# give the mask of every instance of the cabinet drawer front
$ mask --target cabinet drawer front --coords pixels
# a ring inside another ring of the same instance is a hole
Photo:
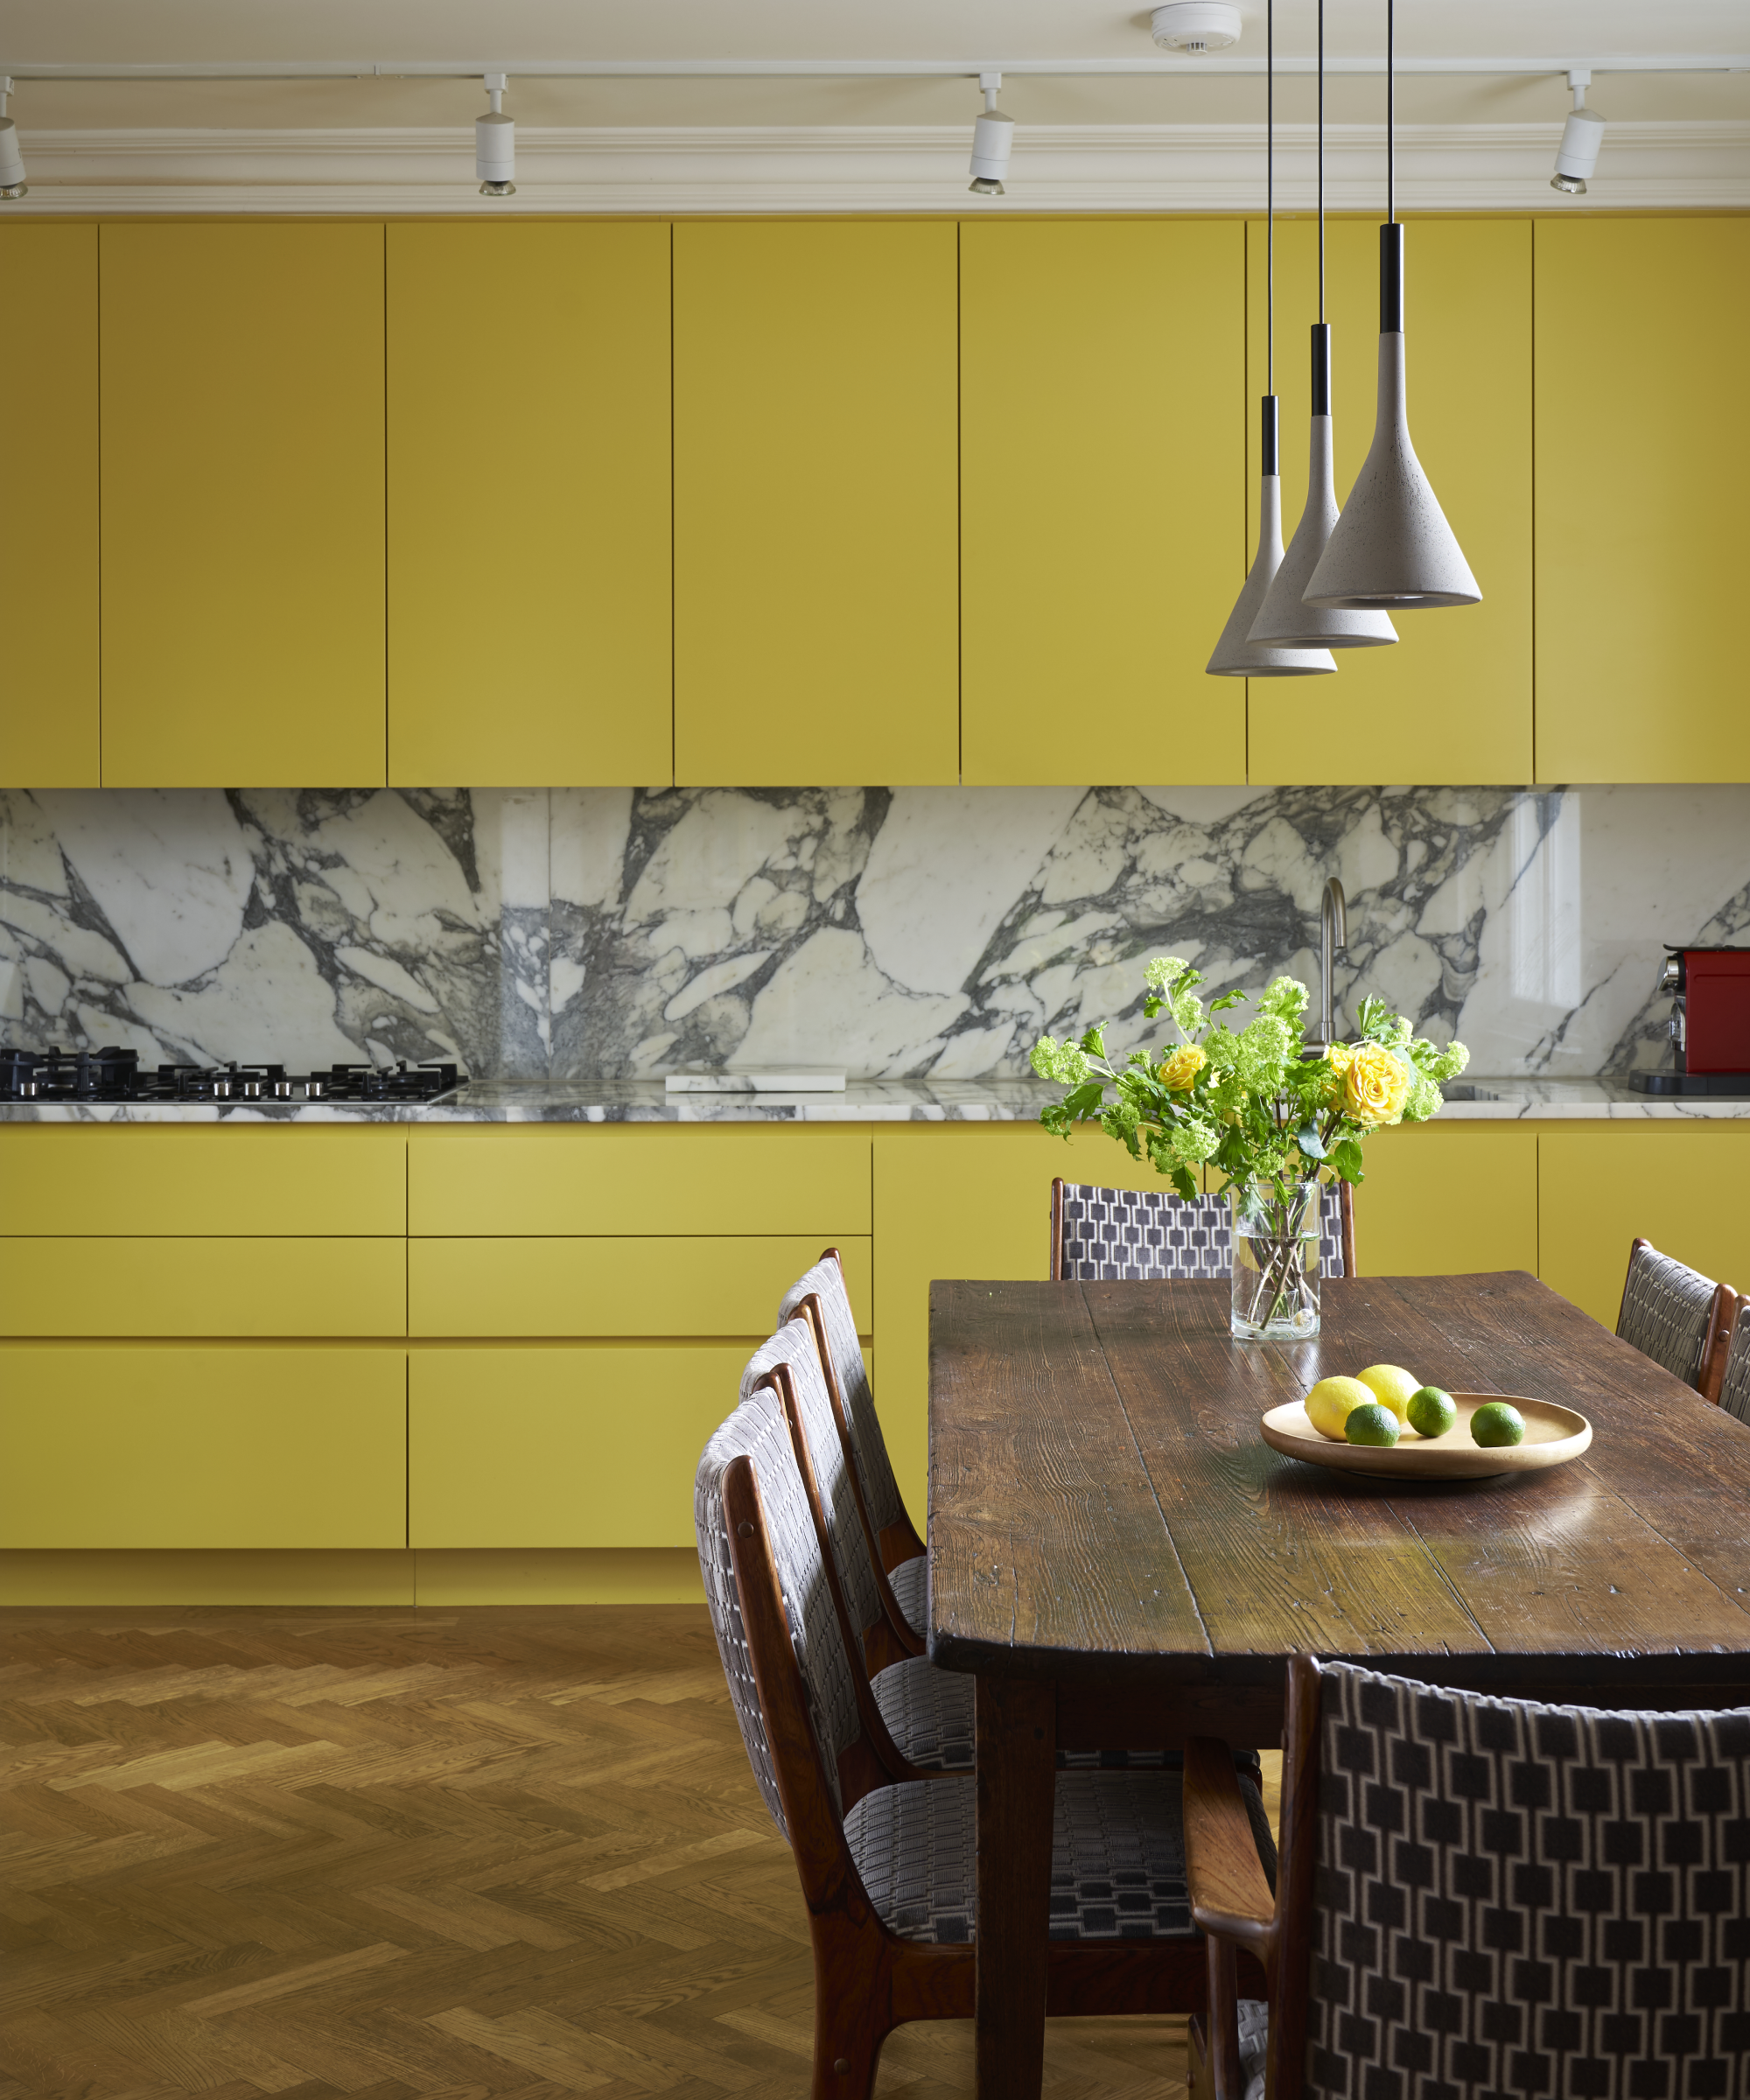
[[[405,1541],[405,1353],[398,1349],[66,1348],[0,1348],[0,1539],[9,1548],[402,1548]]]
[[[569,1126],[456,1126],[410,1131],[409,1228],[414,1235],[669,1235],[682,1222],[698,1235],[806,1235],[830,1241],[834,1234],[867,1234],[871,1229],[871,1140],[866,1133],[770,1127]]]
[[[416,1349],[410,1353],[409,1396],[409,1544],[424,1548],[554,1548],[683,1546],[694,1544],[693,1480],[703,1445],[736,1404],[747,1348],[732,1347]]]
[[[409,1333],[419,1336],[738,1336],[756,1338],[772,1332],[781,1295],[819,1256],[820,1242],[814,1236],[755,1239],[448,1239],[410,1242],[409,1248]],[[846,1236],[840,1242],[853,1304],[865,1309],[870,1304],[870,1241]]]
[[[0,1127],[0,1233],[32,1235],[251,1236],[399,1236],[405,1232],[405,1133],[400,1127],[332,1128],[298,1126],[38,1126]]]
[[[190,1238],[161,1240],[104,1238],[19,1239],[0,1242],[0,1335],[156,1337],[399,1336],[405,1332],[405,1241],[388,1239]]]

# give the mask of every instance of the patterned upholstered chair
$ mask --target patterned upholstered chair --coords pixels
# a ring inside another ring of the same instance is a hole
[[[793,1444],[782,1413],[764,1390],[743,1403],[705,1446],[696,1480],[696,1522],[704,1584],[731,1695],[755,1776],[774,1819],[793,1850],[808,1916],[816,1984],[813,2100],[867,2100],[885,2034],[908,2020],[971,2017],[976,1943],[975,1782],[969,1776],[889,1785],[864,1726]],[[1046,2009],[1054,2015],[1186,2012],[1200,2000],[1206,1956],[1187,1914],[1178,1774],[1068,1773],[1058,1781],[1051,1876]],[[1253,1847],[1260,1875],[1275,1872],[1261,1802],[1236,1776],[1236,1796],[1261,1834]]]
[[[1750,1296],[1739,1296],[1736,1300],[1735,1314],[1727,1335],[1727,1347],[1724,1351],[1718,1404],[1738,1419],[1750,1426]]]
[[[1750,2072],[1750,1712],[1606,1712],[1446,1690],[1343,1664],[1291,1663],[1279,1890],[1273,1899],[1242,1844],[1248,1821],[1221,1745],[1204,1739],[1187,1752],[1185,1817],[1193,1915],[1211,1936],[1209,2027],[1193,2035],[1193,2093],[1200,2100],[1440,2095],[1660,2096],[1743,2095]],[[1236,1984],[1228,1962],[1236,1948],[1258,1956],[1270,1976],[1268,2022],[1255,2001],[1235,2034]]]
[[[1231,1227],[1226,1195],[1207,1194],[1188,1201],[1167,1189],[1142,1191],[1068,1183],[1059,1178],[1053,1181],[1050,1276],[1052,1280],[1083,1281],[1225,1279],[1231,1274]],[[1321,1272],[1346,1276],[1356,1274],[1352,1189],[1348,1183],[1325,1184],[1320,1199],[1320,1249]]]
[[[878,1416],[836,1249],[830,1249],[785,1295],[779,1312],[780,1326],[801,1312],[813,1320],[834,1402],[852,1458],[856,1486],[874,1550],[908,1627],[921,1640],[928,1628],[927,1567],[924,1542],[917,1534],[899,1489]]]
[[[1616,1334],[1711,1399],[1717,1399],[1725,1367],[1725,1342],[1737,1294],[1654,1248],[1645,1238],[1636,1238],[1632,1245]]]

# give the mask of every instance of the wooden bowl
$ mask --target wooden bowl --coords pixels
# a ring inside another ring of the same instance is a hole
[[[1511,1395],[1452,1391],[1457,1414],[1453,1427],[1439,1437],[1428,1439],[1406,1428],[1395,1447],[1365,1446],[1334,1441],[1316,1431],[1300,1402],[1278,1406],[1262,1416],[1261,1429],[1264,1442],[1278,1452],[1326,1467],[1383,1479],[1482,1479],[1551,1467],[1579,1456],[1592,1443],[1592,1424],[1581,1413],[1557,1404]],[[1478,1408],[1500,1400],[1517,1409],[1527,1424],[1524,1440],[1517,1446],[1480,1447],[1471,1440],[1469,1423]]]

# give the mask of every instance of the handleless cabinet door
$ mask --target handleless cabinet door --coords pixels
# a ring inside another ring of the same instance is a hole
[[[852,785],[954,782],[958,774],[956,228],[948,222],[857,221],[682,223],[675,228],[676,777],[682,784]]]
[[[32,788],[98,786],[98,233],[94,226],[27,222],[0,228],[0,312],[4,314],[4,370],[10,409],[4,420],[0,478],[10,514],[0,554],[0,785]]]
[[[388,769],[395,784],[665,786],[672,777],[669,227],[659,222],[396,223],[387,229],[388,498]]]
[[[1206,677],[1203,668],[1244,575],[1244,228],[1238,221],[1072,220],[970,222],[961,227],[963,778],[984,785],[1084,782],[1102,736],[1122,741],[1124,778],[1157,782],[1239,782],[1246,777],[1244,682]]]
[[[1565,218],[1536,221],[1537,779],[1552,781],[1741,782],[1750,779],[1750,714],[1743,663],[1744,488],[1750,477],[1750,410],[1743,377],[1750,330],[1750,219],[1706,215],[1685,220]]]
[[[108,786],[379,786],[385,780],[382,228],[379,224],[256,222],[126,223],[102,228],[103,783]]]
[[[1335,651],[1337,675],[1248,681],[1250,780],[1282,785],[1521,784],[1532,779],[1532,233],[1527,220],[1420,219],[1405,228],[1405,332],[1409,421],[1418,454],[1482,592],[1479,606],[1398,612],[1396,645]],[[1344,503],[1368,450],[1376,420],[1379,226],[1359,219],[1328,225],[1326,317],[1332,326],[1336,495]],[[1319,316],[1317,225],[1304,220],[1277,226],[1274,378],[1280,405],[1283,534],[1291,541],[1306,504],[1310,405],[1310,326]],[[1259,471],[1256,400],[1266,391],[1265,228],[1250,225],[1249,532],[1255,545]]]

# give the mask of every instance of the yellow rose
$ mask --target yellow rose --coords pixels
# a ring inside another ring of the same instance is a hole
[[[1346,1073],[1354,1054],[1354,1046],[1347,1043],[1332,1043],[1326,1049],[1326,1061],[1333,1072],[1340,1074]]]
[[[1178,1046],[1157,1069],[1157,1078],[1165,1088],[1172,1091],[1188,1091],[1193,1086],[1196,1074],[1207,1063],[1206,1052],[1195,1044],[1186,1044]]]
[[[1352,1048],[1344,1078],[1344,1104],[1347,1113],[1355,1120],[1376,1125],[1394,1124],[1402,1119],[1411,1083],[1407,1069],[1391,1053],[1379,1044],[1366,1043]]]

